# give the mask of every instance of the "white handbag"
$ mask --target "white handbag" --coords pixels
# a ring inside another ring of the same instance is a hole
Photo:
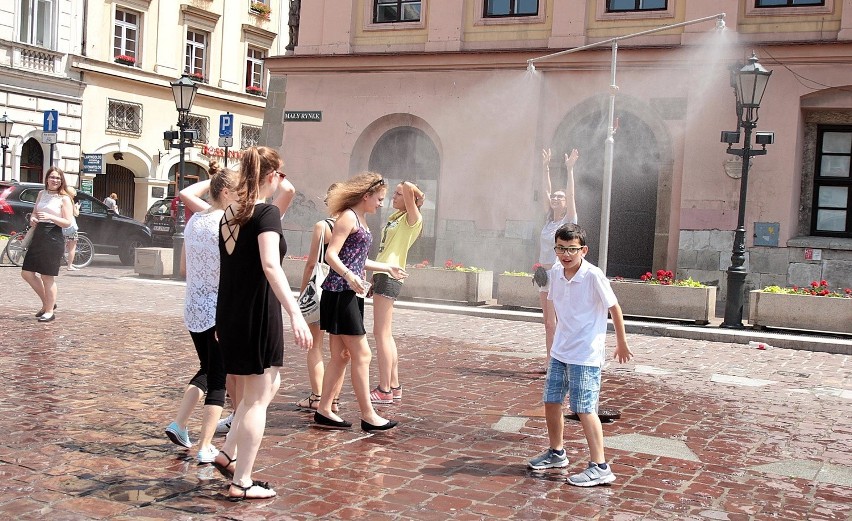
[[[301,293],[298,299],[299,308],[306,322],[310,324],[319,321],[320,317],[320,303],[322,290],[321,286],[328,274],[330,269],[329,265],[324,262],[320,255],[325,243],[324,238],[325,226],[323,226],[319,245],[317,253],[317,260],[310,278],[305,288]]]

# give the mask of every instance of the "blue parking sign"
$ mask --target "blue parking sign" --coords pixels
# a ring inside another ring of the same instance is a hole
[[[220,115],[220,125],[219,137],[233,137],[233,114],[228,113]]]
[[[56,133],[58,126],[58,110],[48,110],[44,112],[43,132],[52,133]]]

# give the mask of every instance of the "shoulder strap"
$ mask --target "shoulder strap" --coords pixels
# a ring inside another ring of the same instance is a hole
[[[321,232],[320,243],[319,241],[317,252],[317,263],[319,263],[323,262],[322,255],[322,251],[325,245],[324,240],[325,226],[323,226]]]

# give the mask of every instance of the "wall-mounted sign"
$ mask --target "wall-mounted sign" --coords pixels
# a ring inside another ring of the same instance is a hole
[[[93,181],[89,179],[81,179],[80,182],[80,191],[89,195],[93,195]],[[90,200],[82,199],[81,202],[81,207],[80,211],[83,213],[92,213],[92,204]]]
[[[225,157],[225,152],[224,148],[210,147],[206,145],[201,147],[201,154],[210,157]],[[235,159],[240,159],[242,154],[241,150],[228,150],[228,158]]]
[[[82,159],[82,173],[87,174],[103,174],[103,154],[85,154],[84,152]]]
[[[161,198],[165,197],[165,191],[164,187],[152,187],[151,190],[151,197],[156,198]]]
[[[284,111],[284,122],[293,121],[303,121],[322,122],[322,111]]]

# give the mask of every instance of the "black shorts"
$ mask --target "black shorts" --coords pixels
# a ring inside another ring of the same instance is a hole
[[[382,273],[376,273],[373,277],[373,288],[372,286],[373,295],[380,295],[395,301],[398,298],[401,292],[402,286],[402,282],[389,276],[388,274]]]
[[[357,297],[354,291],[350,290],[339,292],[324,290],[321,295],[320,310],[320,328],[330,334],[339,335],[349,335],[358,336],[367,334],[364,325],[364,299]]]

